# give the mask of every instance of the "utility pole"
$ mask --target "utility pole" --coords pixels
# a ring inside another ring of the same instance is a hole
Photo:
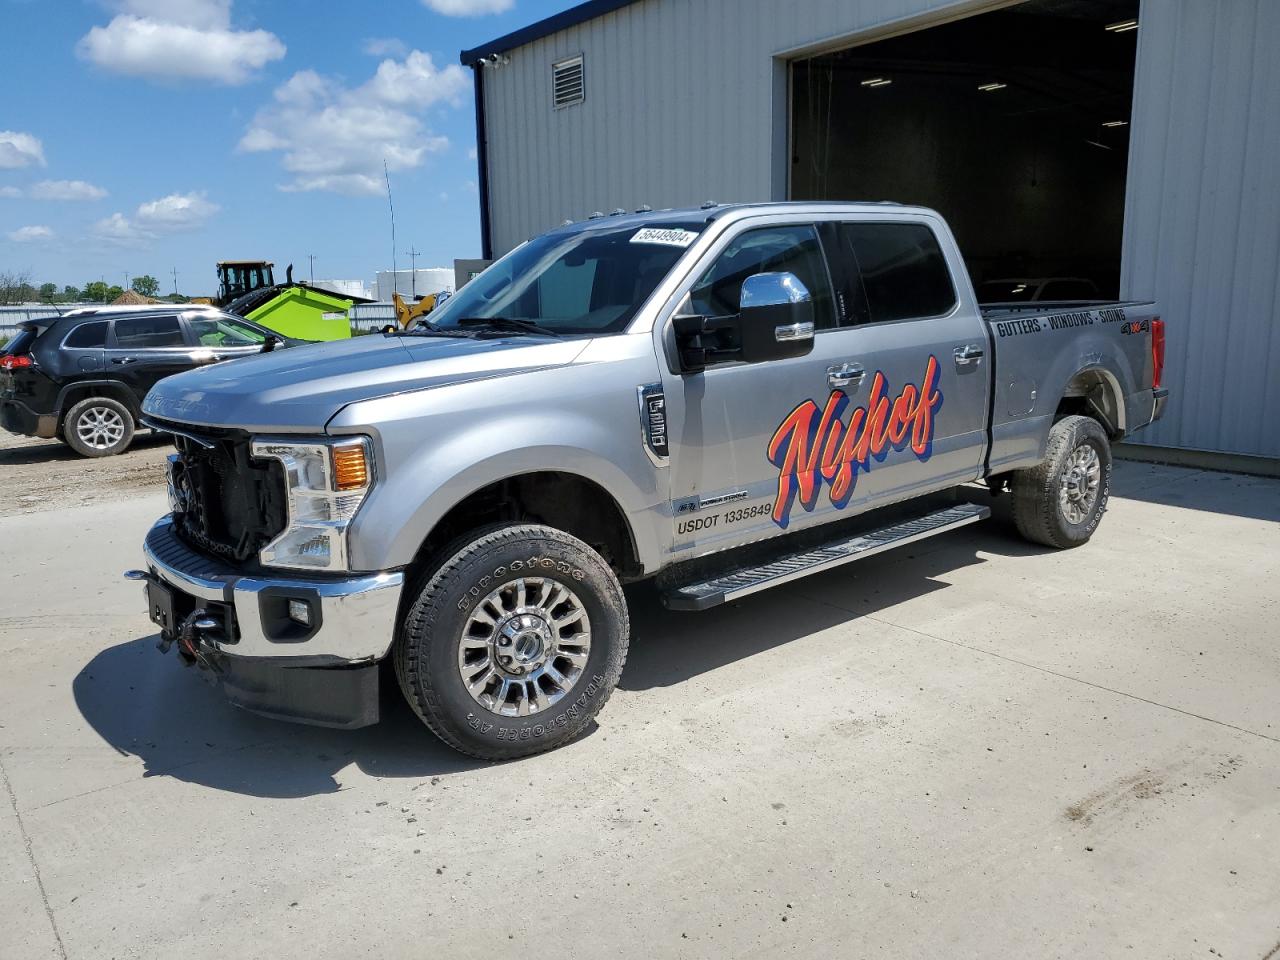
[[[412,244],[410,250],[405,253],[411,257],[411,269],[412,295],[416,301],[416,258],[421,252],[416,250]]]
[[[176,296],[178,293],[178,286],[176,266],[171,271],[174,286],[173,290],[173,294]]]
[[[308,258],[310,262],[310,283],[314,286],[314,267],[315,255],[311,254],[307,254]]]
[[[129,275],[128,271],[124,271],[124,280],[125,278],[124,290],[127,291],[130,289],[129,284]]]

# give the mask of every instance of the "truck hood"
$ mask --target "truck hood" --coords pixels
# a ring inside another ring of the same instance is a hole
[[[378,334],[285,349],[220,363],[168,377],[154,386],[143,401],[144,414],[189,424],[239,428],[259,432],[319,432],[338,411],[351,402],[569,364],[583,351],[590,340],[553,341],[517,336],[479,339]]]

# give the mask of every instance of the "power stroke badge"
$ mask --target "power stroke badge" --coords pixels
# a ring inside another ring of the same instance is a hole
[[[664,392],[660,383],[637,387],[645,448],[647,452],[655,463],[662,465],[668,461],[669,455],[668,426]]]

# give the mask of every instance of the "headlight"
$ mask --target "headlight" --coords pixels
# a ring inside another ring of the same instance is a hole
[[[267,566],[323,570],[347,570],[346,530],[367,494],[372,480],[372,462],[369,441],[365,438],[345,438],[336,441],[300,443],[271,440],[255,440],[251,446],[254,457],[278,459],[283,466],[286,478],[289,520],[284,531],[259,551],[260,562]]]

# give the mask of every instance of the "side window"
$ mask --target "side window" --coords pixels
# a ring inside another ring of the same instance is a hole
[[[186,346],[177,316],[146,316],[115,321],[115,338],[117,347],[124,349],[136,349]]]
[[[947,313],[956,303],[956,295],[945,258],[932,230],[924,224],[856,222],[843,225],[860,273],[868,304],[871,322],[878,322],[936,316]]]
[[[258,345],[265,341],[265,335],[256,329],[226,317],[196,317],[188,316],[188,324],[198,344],[210,347],[238,347]]]
[[[65,340],[65,346],[69,348],[82,349],[105,348],[107,323],[102,321],[83,324],[73,330]]]
[[[731,241],[690,291],[693,310],[703,316],[728,316],[739,312],[742,283],[751,275],[769,272],[791,272],[807,287],[813,300],[815,325],[819,330],[835,326],[832,292],[823,252],[815,228],[810,225],[791,225],[746,231]]]

